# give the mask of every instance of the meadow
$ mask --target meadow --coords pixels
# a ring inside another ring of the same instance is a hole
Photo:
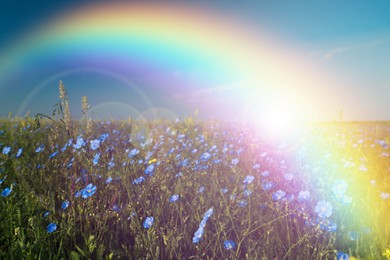
[[[66,98],[63,94],[57,118],[42,117],[38,122],[31,118],[10,118],[0,120],[0,259],[354,259],[390,259],[390,149],[390,122],[352,123],[333,122],[301,125],[278,135],[263,128],[215,121],[203,121],[194,116],[178,120],[142,121],[92,121],[86,117],[80,120],[72,120],[67,116]],[[84,113],[89,108],[84,104]]]

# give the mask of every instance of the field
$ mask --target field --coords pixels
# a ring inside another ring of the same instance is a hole
[[[265,129],[212,121],[205,122],[193,117],[172,121],[77,121],[41,120],[39,127],[32,118],[18,119],[11,118],[0,120],[0,259],[7,259],[349,259],[390,259],[390,157],[390,124],[385,122],[308,124],[286,130],[281,134],[270,133]]]

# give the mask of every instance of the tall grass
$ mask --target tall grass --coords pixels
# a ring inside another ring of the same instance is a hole
[[[80,121],[62,120],[60,112],[57,119],[41,120],[39,129],[32,118],[0,120],[0,192],[0,258],[5,259],[224,259],[334,259],[348,255],[363,259],[385,259],[385,251],[390,247],[389,202],[390,179],[389,144],[390,129],[388,124],[336,124],[307,126],[298,138],[265,139],[265,130],[218,122],[204,122],[190,118],[175,121],[141,122],[134,121],[92,122],[85,117]],[[154,217],[150,227],[143,222],[149,217]],[[233,241],[232,247],[224,247],[227,240]],[[57,225],[55,231],[48,229],[50,223]],[[177,201],[171,201],[172,195],[178,195]],[[88,101],[83,98],[86,113]],[[213,214],[204,217],[210,208]],[[331,204],[331,209],[319,206]],[[12,188],[8,195],[5,188]]]

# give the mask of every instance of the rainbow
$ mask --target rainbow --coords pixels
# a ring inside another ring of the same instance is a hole
[[[0,87],[0,92],[7,93],[7,79],[20,78],[20,74],[38,74],[47,75],[30,86],[34,88],[48,78],[76,68],[91,68],[124,76],[146,74],[151,78],[163,75],[160,79],[164,82],[153,88],[164,88],[172,94],[185,90],[189,93],[201,91],[218,92],[227,91],[239,96],[241,104],[251,104],[242,111],[251,111],[262,108],[257,106],[282,96],[287,96],[290,101],[300,108],[299,113],[314,111],[312,107],[318,107],[321,100],[336,101],[328,86],[336,86],[333,76],[325,75],[303,60],[302,54],[288,48],[289,44],[283,42],[265,29],[251,28],[219,13],[194,6],[150,3],[111,3],[80,8],[68,11],[30,32],[16,44],[5,51],[0,57]],[[323,103],[323,110],[307,116],[314,118],[334,105]],[[283,101],[271,102],[270,106],[281,106],[287,98],[283,97]],[[180,81],[174,88],[168,89],[171,81]],[[153,91],[142,85],[145,93]],[[334,106],[336,110],[340,107]]]

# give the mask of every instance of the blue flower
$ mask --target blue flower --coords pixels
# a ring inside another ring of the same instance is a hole
[[[243,191],[245,192],[243,193],[245,197],[249,197],[252,193],[252,191],[247,189]]]
[[[105,184],[110,184],[112,182],[113,178],[110,176],[106,179]]]
[[[349,259],[349,255],[343,252],[338,252],[337,255],[337,260],[347,260]]]
[[[93,159],[93,163],[95,166],[98,162],[100,157],[100,153],[99,153],[95,154],[95,155]]]
[[[203,193],[205,188],[206,187],[202,186],[200,188],[199,186],[198,193]]]
[[[238,206],[243,207],[245,207],[247,204],[248,203],[244,200],[239,200],[238,202],[237,200]]]
[[[277,190],[279,191],[274,192],[272,196],[273,200],[276,201],[280,200],[287,194],[283,191],[281,190]]]
[[[226,240],[223,245],[224,245],[224,248],[228,250],[231,250],[235,248],[236,244],[234,241],[230,240]]]
[[[5,146],[2,151],[2,152],[4,155],[8,155],[9,151],[10,153],[11,147],[7,146]]]
[[[153,224],[154,222],[154,217],[147,217],[143,223],[143,227],[146,229],[150,228]]]
[[[331,216],[332,215],[333,207],[331,203],[326,201],[319,201],[315,207],[315,213],[321,218],[326,218]]]
[[[243,182],[246,186],[247,185],[253,182],[255,178],[254,176],[249,175],[247,176],[246,176]]]
[[[95,139],[95,140],[90,141],[90,146],[92,150],[94,150],[98,149],[100,145],[100,141],[99,139]]]
[[[133,148],[130,152],[129,151],[128,158],[132,158],[140,152],[137,148]]]
[[[64,208],[64,210],[69,207],[70,203],[67,199],[66,201],[63,202],[61,206],[63,210]]]
[[[306,190],[304,191],[300,191],[298,194],[298,201],[300,202],[309,201],[311,197],[310,192]]]
[[[109,135],[107,132],[106,134],[102,134],[99,138],[100,141],[103,142],[109,137]]]
[[[44,149],[44,145],[43,144],[41,145],[37,148],[36,148],[35,152],[38,153],[42,152]]]
[[[56,151],[52,153],[49,157],[49,159],[51,159],[58,154],[58,151]]]
[[[146,178],[142,176],[138,178],[132,182],[133,185],[142,183],[145,179]]]
[[[7,197],[11,194],[12,190],[12,185],[10,188],[6,188],[1,192],[1,196],[6,197]]]
[[[262,189],[266,191],[267,190],[269,190],[275,185],[271,182],[264,182],[262,185]]]
[[[47,231],[48,233],[52,233],[57,230],[57,225],[54,223],[50,223],[47,227]]]
[[[171,203],[175,202],[179,199],[179,195],[177,194],[175,194],[171,196],[169,200]]]
[[[50,211],[46,211],[43,215],[44,218],[48,217],[50,215]]]
[[[205,162],[206,161],[211,157],[211,154],[207,152],[206,152],[204,153],[200,156],[200,159]]]
[[[221,189],[222,193],[227,193],[228,191],[228,189],[227,188],[223,188]]]
[[[108,169],[112,169],[115,165],[116,164],[112,161],[111,161],[106,165],[108,165]]]
[[[151,164],[145,169],[144,173],[148,175],[153,175],[154,171],[154,164],[153,163]]]
[[[208,220],[207,219],[213,214],[213,208],[211,208],[207,211],[206,212],[204,215],[204,219]]]
[[[269,171],[266,170],[262,172],[261,175],[261,176],[265,177],[269,176]]]
[[[76,141],[76,145],[75,143],[74,148],[79,149],[86,144],[83,138],[81,137],[83,136],[78,136]]]
[[[238,158],[234,158],[231,160],[231,164],[236,165],[239,163],[239,159]]]
[[[81,191],[77,191],[75,192],[75,196],[76,198],[80,197],[80,196],[82,192],[82,189]]]
[[[92,196],[96,191],[96,186],[92,186],[91,182],[90,184],[87,185],[81,192],[82,197],[85,199]]]
[[[194,244],[198,244],[204,233],[204,229],[203,227],[199,227],[197,231],[194,233],[193,242]]]
[[[19,148],[17,154],[16,153],[16,158],[19,158],[21,155],[23,151],[23,149],[21,148]]]

